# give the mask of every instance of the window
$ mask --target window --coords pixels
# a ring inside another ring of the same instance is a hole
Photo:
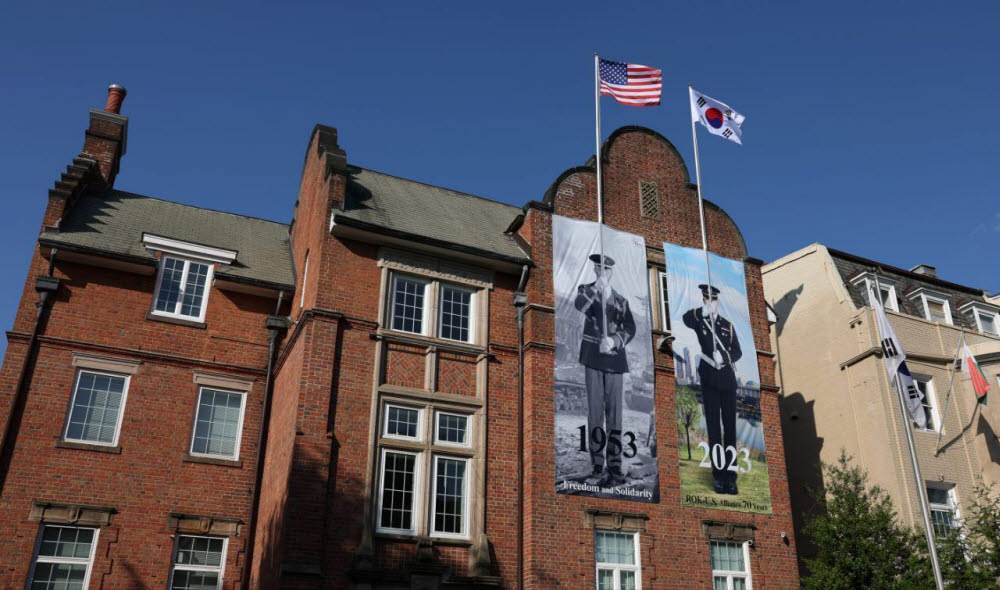
[[[710,546],[713,586],[713,590],[749,590],[751,586],[748,544],[744,542],[722,541],[711,541]]]
[[[910,292],[907,296],[910,299],[922,310],[924,319],[931,321],[952,324],[953,322],[947,294],[929,289],[926,287],[918,287]]]
[[[63,436],[64,440],[111,446],[117,445],[122,417],[129,380],[128,376],[84,370],[78,370],[68,416]]]
[[[471,426],[473,416],[451,409],[443,410],[427,405],[415,407],[394,402],[383,403],[381,416],[380,459],[378,487],[379,492],[376,528],[378,532],[409,535],[425,535],[454,538],[470,538],[470,506],[473,450]]]
[[[876,276],[874,273],[868,272],[857,276],[851,281],[856,287],[863,290],[869,305],[874,306],[874,301],[873,297],[877,289],[882,304],[885,309],[897,312],[899,311],[894,280],[888,278],[883,276]]]
[[[960,527],[954,486],[949,484],[939,484],[926,487],[932,523],[936,536],[940,538],[948,537],[957,531]]]
[[[665,331],[670,331],[670,323],[668,299],[668,284],[667,273],[664,271],[658,271],[658,275],[660,299],[660,307],[661,329]]]
[[[977,328],[984,333],[994,335],[1000,335],[1000,314],[993,310],[980,308],[976,307],[974,312]]]
[[[473,294],[471,290],[448,285],[442,285],[441,292],[441,305],[440,334],[442,338],[466,342],[470,342],[472,314],[472,298]]]
[[[160,261],[160,271],[156,289],[156,296],[152,313],[159,315],[200,321],[204,320],[209,286],[213,273],[213,266],[208,263],[165,256]]]
[[[470,343],[475,342],[476,302],[476,289],[438,281],[433,281],[394,272],[392,276],[387,325],[393,330],[456,341]]]
[[[307,281],[308,277],[309,263],[309,253],[307,250],[305,257],[304,264],[303,277],[299,288],[301,289],[299,308],[301,309],[304,305],[304,301]]]
[[[625,533],[597,530],[595,534],[595,553],[597,590],[639,590],[641,586],[641,571],[639,559],[639,539],[637,533]]]
[[[177,535],[170,586],[170,590],[200,590],[221,589],[227,544],[227,538]]]
[[[937,431],[939,427],[939,421],[936,403],[934,387],[931,378],[922,376],[913,375],[913,379],[914,383],[923,396],[922,404],[926,418],[926,430],[931,431]]]
[[[200,387],[190,454],[231,459],[238,459],[242,427],[245,396],[244,392],[230,391],[206,387]]]
[[[98,534],[98,530],[93,528],[43,525],[36,547],[35,557],[30,575],[29,590],[83,590],[88,587]]]
[[[947,302],[943,301],[929,299],[925,301],[926,319],[937,322],[943,322],[948,323],[948,317],[946,311]]]

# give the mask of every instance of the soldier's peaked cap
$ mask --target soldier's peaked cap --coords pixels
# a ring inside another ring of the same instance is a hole
[[[613,267],[615,264],[615,260],[609,256],[605,255],[604,258],[604,262],[603,266],[608,267]],[[593,254],[589,256],[590,260],[596,264],[600,264],[601,260],[601,254]]]
[[[706,284],[701,284],[697,287],[702,291],[703,298],[708,298],[709,294],[709,286]],[[717,287],[713,286],[711,288],[712,299],[718,299],[720,291]]]

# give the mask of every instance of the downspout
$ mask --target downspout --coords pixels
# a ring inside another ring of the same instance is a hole
[[[520,425],[518,440],[517,467],[518,488],[517,555],[517,589],[524,589],[524,451],[524,313],[528,295],[524,291],[529,273],[529,265],[523,265],[519,284],[513,298],[513,304],[515,308],[518,336],[518,386],[517,411],[518,421]]]
[[[280,291],[274,314],[266,319],[266,326],[269,333],[268,344],[268,359],[266,372],[263,408],[258,436],[254,478],[251,490],[252,503],[247,526],[246,549],[241,570],[241,590],[250,589],[250,578],[255,546],[255,540],[260,500],[260,490],[263,478],[264,460],[269,434],[269,424],[272,406],[273,388],[273,371],[279,340],[288,329],[289,321],[287,317],[279,315],[285,291]]]
[[[35,289],[39,294],[36,316],[12,401],[11,408],[6,420],[3,439],[0,443],[0,498],[2,496],[9,470],[15,444],[21,423],[22,414],[26,404],[29,379],[29,372],[35,353],[44,318],[49,307],[50,298],[58,292],[61,281],[53,276],[57,250],[53,248],[49,258],[48,275],[36,277]]]

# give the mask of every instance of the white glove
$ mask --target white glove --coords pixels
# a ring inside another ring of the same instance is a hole
[[[615,342],[613,338],[609,337],[604,337],[606,338],[602,338],[600,345],[600,352],[605,354],[609,353],[613,351],[615,347]]]
[[[713,356],[714,361],[715,361],[717,366],[720,367],[723,365],[723,357],[722,353],[718,350],[715,350]]]

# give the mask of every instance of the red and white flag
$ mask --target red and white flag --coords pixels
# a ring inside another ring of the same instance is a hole
[[[643,65],[623,63],[599,59],[600,94],[611,96],[620,103],[631,106],[654,106],[660,104],[662,88],[662,79],[661,70]]]
[[[988,381],[975,358],[966,344],[963,347],[962,371],[970,378],[977,398],[978,403],[985,404],[990,387]]]

